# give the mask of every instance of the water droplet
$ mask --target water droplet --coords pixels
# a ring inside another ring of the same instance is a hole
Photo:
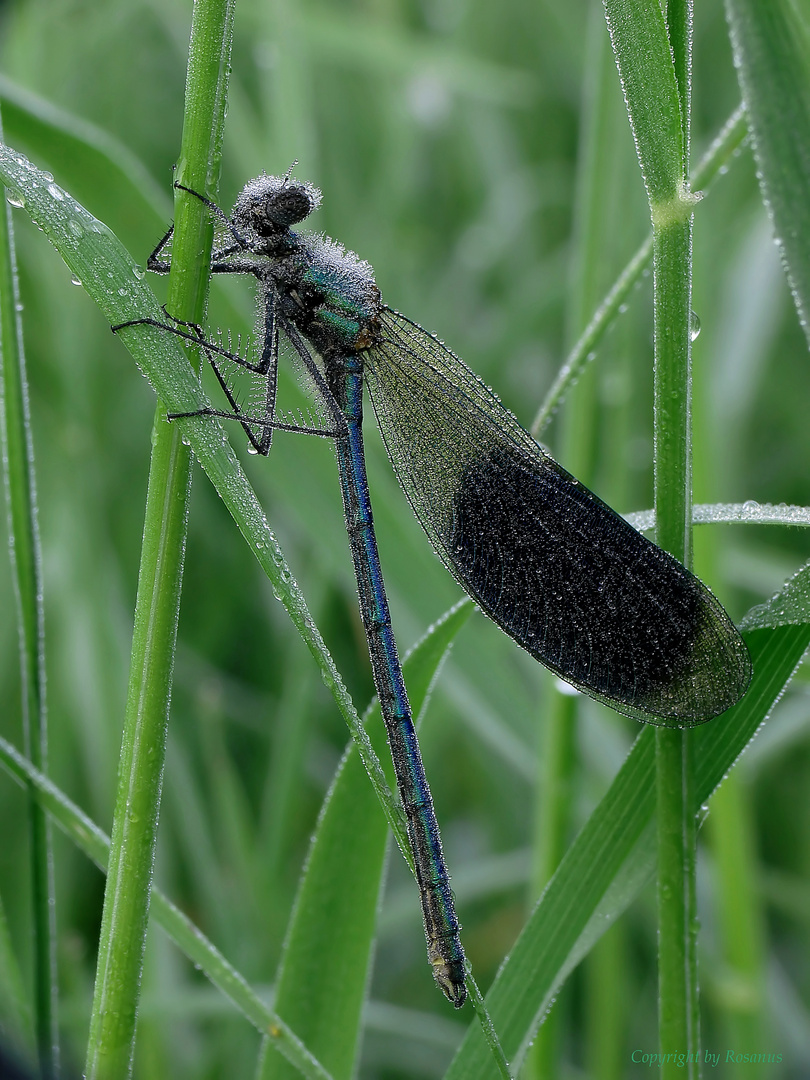
[[[64,198],[64,194],[58,186],[51,182],[48,186],[48,191],[55,200],[62,201]]]
[[[257,455],[258,451],[256,447],[251,444],[249,444],[247,448],[247,452],[252,455]]]
[[[132,268],[133,276],[138,280],[142,280],[145,275],[144,269],[137,265]]]
[[[694,311],[690,311],[690,322],[689,326],[690,332],[690,339],[693,343],[696,340],[700,333],[701,326],[700,319]]]
[[[124,297],[128,296],[128,289],[122,287],[118,289],[118,295],[122,297]]]
[[[73,285],[80,286],[83,284],[80,278],[74,274],[71,277],[71,282]]]
[[[68,228],[74,236],[78,238],[82,236],[84,232],[84,230],[80,222],[74,218],[68,219]]]
[[[21,208],[25,206],[25,196],[20,192],[11,190],[7,192],[7,202],[14,207]]]

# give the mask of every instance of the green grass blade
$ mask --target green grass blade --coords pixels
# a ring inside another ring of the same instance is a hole
[[[569,849],[488,994],[487,1003],[510,1062],[520,1065],[541,1019],[566,976],[648,880],[656,865],[653,822],[655,810],[655,731],[644,730],[610,788]],[[695,731],[694,811],[707,801],[771,711],[810,644],[810,568],[805,568],[768,604],[753,611],[745,635],[754,663],[754,678],[747,697],[721,717]],[[492,1067],[480,1031],[470,1029],[446,1076],[450,1080],[486,1080]]]
[[[277,982],[276,1009],[338,1080],[347,1080],[355,1074],[362,1012],[367,993],[369,972],[389,832],[354,744],[349,744],[321,812],[293,912]],[[447,613],[407,655],[403,667],[414,716],[422,715],[438,671],[456,634],[469,618],[473,605],[466,600]],[[376,750],[386,758],[386,773],[393,784],[393,770],[389,766],[379,705],[375,703],[364,720]],[[286,1080],[293,1075],[290,1067],[276,1056],[265,1058],[262,1080]],[[419,903],[414,889],[413,903]]]
[[[806,335],[810,334],[810,253],[807,242],[810,229],[810,34],[800,14],[801,8],[783,0],[727,0],[726,5],[738,76],[752,132],[762,194],[770,213],[800,319]]]
[[[760,504],[752,500],[744,503],[700,503],[692,505],[692,525],[716,523],[764,524],[805,527],[810,526],[810,507],[779,505],[764,503]],[[644,532],[655,529],[655,512],[651,510],[625,515],[626,520],[638,530]]]
[[[152,891],[151,915],[185,954],[260,1032],[268,1034],[274,1046],[309,1080],[331,1080],[330,1075],[306,1048],[294,1032],[253,991],[246,980],[222,955],[197,926],[158,889]],[[12,776],[25,785],[30,784],[36,791],[41,804],[60,828],[102,871],[106,871],[111,841],[98,826],[59,789],[8,742],[0,737],[0,765]]]
[[[667,28],[659,0],[605,0],[606,16],[647,193],[654,215],[683,218],[682,196],[685,181],[683,123],[678,87]]]
[[[686,1053],[690,1078],[696,1076],[699,1041],[696,935],[696,817],[692,810],[694,731],[660,730],[656,732],[656,763],[658,854],[659,961],[659,1045],[666,1062],[662,1074],[671,1077],[680,1066],[669,1055]],[[653,207],[653,247],[655,331],[655,502],[657,543],[687,566],[691,566],[691,343],[690,339],[692,219],[657,222]]]
[[[38,768],[47,771],[48,740],[45,681],[44,628],[44,591],[38,521],[33,447],[14,236],[11,209],[0,186],[0,342],[0,435],[10,543],[9,552],[14,573],[21,669],[23,738],[27,754]],[[28,804],[34,951],[33,968],[35,1038],[41,1073],[45,1077],[59,1075],[55,903],[52,847],[48,820],[32,794]]]
[[[126,709],[85,1071],[91,1080],[123,1080],[131,1074],[157,832],[186,537],[191,460],[179,430],[163,425],[163,408],[159,402],[150,469]],[[234,3],[210,0],[195,5],[192,26],[180,171],[187,186],[207,192],[215,187],[220,165]],[[169,283],[169,304],[177,317],[198,322],[204,315],[213,227],[201,201],[185,193],[178,201],[173,265]]]

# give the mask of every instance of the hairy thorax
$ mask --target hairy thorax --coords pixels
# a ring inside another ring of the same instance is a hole
[[[283,313],[312,343],[325,359],[365,350],[380,342],[382,299],[370,265],[329,238],[306,233],[290,233],[288,250],[275,258],[268,269],[276,287]]]

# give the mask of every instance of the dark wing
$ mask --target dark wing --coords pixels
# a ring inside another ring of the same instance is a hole
[[[626,714],[673,728],[698,724],[722,712],[739,700],[751,679],[749,651],[723,609],[708,589],[676,560],[655,546],[548,456],[477,376],[436,338],[388,308],[383,315],[383,340],[366,353],[366,378],[375,412],[392,464],[418,518],[441,560],[487,615],[528,652],[568,682]]]

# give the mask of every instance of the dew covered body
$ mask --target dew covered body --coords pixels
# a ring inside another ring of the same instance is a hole
[[[449,882],[396,649],[375,540],[362,443],[363,388],[367,386],[387,451],[397,476],[434,549],[457,581],[499,626],[534,657],[577,688],[633,717],[664,726],[688,727],[718,715],[740,699],[751,677],[747,648],[720,604],[695,576],[644,537],[554,461],[520,425],[489,388],[438,339],[384,304],[370,266],[329,238],[292,229],[319,205],[320,194],[311,184],[263,175],[246,185],[229,220],[220,211],[222,240],[213,255],[212,272],[253,274],[258,283],[261,361],[254,365],[212,346],[206,350],[227,394],[223,362],[247,365],[267,379],[267,418],[247,417],[228,395],[255,448],[266,454],[274,427],[291,427],[275,416],[275,369],[280,335],[286,337],[310,377],[335,444],[348,533],[375,680],[388,733],[419,881],[429,956],[438,984],[457,1007],[464,1001],[464,959]],[[150,268],[166,270],[157,248]]]

